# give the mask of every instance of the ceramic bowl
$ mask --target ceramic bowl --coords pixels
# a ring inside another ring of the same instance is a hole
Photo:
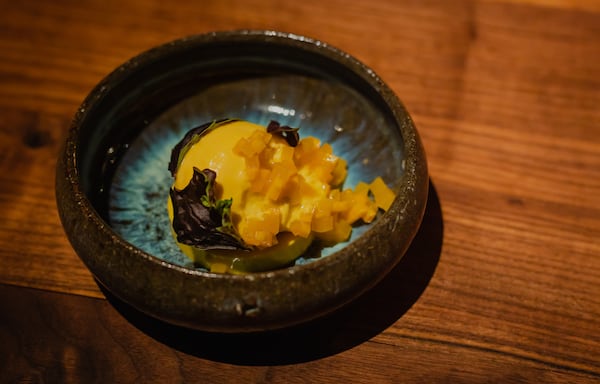
[[[60,217],[71,245],[99,283],[116,297],[151,316],[173,324],[207,331],[226,332],[260,331],[289,326],[322,316],[349,302],[381,280],[403,256],[421,222],[428,192],[428,177],[424,152],[412,119],[396,96],[372,70],[351,56],[323,42],[292,34],[269,31],[233,31],[206,34],[180,39],[142,53],[115,69],[91,91],[76,113],[57,166],[56,193]],[[299,259],[294,265],[278,270],[242,275],[216,274],[194,267],[176,246],[171,234],[165,205],[171,180],[167,167],[171,149],[190,128],[217,118],[239,118],[266,125],[271,119],[300,129],[300,135],[313,135],[332,144],[335,153],[348,161],[347,187],[382,176],[398,195],[389,210],[369,224],[356,227],[349,241]]]

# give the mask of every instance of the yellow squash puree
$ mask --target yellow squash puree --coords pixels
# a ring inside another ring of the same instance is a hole
[[[290,146],[283,137],[268,133],[265,127],[245,121],[236,120],[205,133],[186,153],[177,170],[173,186],[177,191],[185,188],[192,178],[194,167],[201,170],[207,168],[216,172],[215,199],[232,199],[231,214],[233,224],[246,244],[255,247],[253,251],[204,250],[178,243],[183,252],[193,260],[216,272],[240,273],[274,269],[288,264],[300,256],[316,237],[327,244],[334,244],[348,239],[351,232],[351,225],[360,219],[367,223],[373,220],[379,208],[387,210],[395,197],[394,192],[389,189],[379,176],[371,184],[359,183],[354,190],[340,188],[346,176],[346,161],[334,155],[330,144],[322,144],[315,137],[305,137],[294,147]],[[172,222],[174,212],[169,198],[169,214]]]

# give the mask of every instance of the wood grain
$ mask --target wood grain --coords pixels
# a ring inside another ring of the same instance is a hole
[[[508,352],[412,335],[395,336],[395,343],[383,343],[377,340],[371,340],[337,354],[322,357],[320,351],[329,349],[346,336],[347,327],[329,328],[330,334],[320,333],[320,324],[265,335],[235,336],[207,334],[175,328],[146,319],[141,321],[124,317],[105,301],[101,300],[0,285],[0,302],[8,303],[0,314],[0,321],[3,340],[0,350],[5,358],[0,375],[1,382],[110,382],[129,383],[152,382],[191,382],[216,383],[231,382],[267,383],[344,382],[361,383],[384,382],[453,382],[470,383],[493,382],[542,382],[546,383],[591,382],[598,376],[587,372],[513,355]],[[292,364],[286,358],[303,350],[302,361]],[[25,319],[17,315],[28,313]]]
[[[0,382],[253,382],[257,383],[344,382],[546,382],[553,383],[596,382],[600,380],[600,57],[600,7],[595,0],[457,1],[332,0],[285,2],[270,0],[182,1],[175,3],[134,0],[26,2],[0,1],[0,211],[0,359]],[[372,293],[330,319],[272,335],[233,337],[185,332],[141,317],[105,297],[64,236],[54,202],[54,166],[74,111],[90,89],[116,66],[143,50],[179,37],[214,30],[245,28],[277,29],[315,37],[347,51],[374,69],[402,99],[414,118],[426,148],[433,187],[424,227],[400,267]]]
[[[573,9],[593,11],[600,11],[600,3],[594,0],[486,0],[488,1],[510,3],[522,4],[526,3],[533,4],[538,6],[547,7],[559,8],[566,9]]]

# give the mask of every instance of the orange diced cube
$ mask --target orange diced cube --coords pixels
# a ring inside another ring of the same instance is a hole
[[[266,193],[266,197],[272,201],[277,201],[280,197],[282,193],[283,189],[285,185],[285,182],[280,179],[276,178],[273,179],[273,180],[269,182]]]
[[[332,212],[333,200],[326,198],[318,201],[315,207],[311,225],[312,231],[320,233],[329,231],[333,229],[334,222],[334,218]]]
[[[364,183],[359,183],[354,191],[347,189],[342,192],[342,201],[350,202],[350,210],[340,213],[341,217],[351,224],[360,219],[366,222],[371,222],[374,218],[377,212],[377,206],[368,198],[368,185]]]
[[[333,154],[333,150],[331,145],[328,143],[324,143],[321,147],[320,149],[325,153],[329,154]]]
[[[336,187],[341,185],[347,177],[347,162],[342,158],[338,158],[334,168],[332,172],[332,178],[330,182],[332,186]]]
[[[331,216],[333,201],[333,200],[328,198],[324,198],[320,200],[319,200],[315,206],[314,214],[314,217]]]
[[[266,195],[270,200],[275,201],[279,199],[281,195],[283,190],[287,184],[289,180],[296,172],[295,165],[287,163],[276,163],[273,167],[269,175],[268,181],[269,185],[268,184]]]
[[[248,176],[249,181],[251,181],[255,179],[259,176],[260,167],[260,163],[257,155],[252,155],[250,156],[245,158],[246,172]]]
[[[276,151],[276,149],[272,147],[268,146],[262,150],[259,155],[261,166],[265,168],[270,168],[272,167],[274,163],[272,159]]]
[[[264,231],[272,233],[274,235],[278,233],[280,229],[280,223],[281,219],[280,210],[277,208],[266,209],[263,213],[262,222],[261,226]]]
[[[338,213],[343,211],[347,209],[343,208],[349,206],[348,202],[343,199],[342,192],[340,189],[332,189],[329,193],[329,198],[332,202],[332,211]]]
[[[299,167],[307,163],[311,160],[313,153],[317,151],[320,145],[320,141],[314,137],[310,136],[302,139],[295,148],[294,155],[294,160]]]
[[[359,194],[367,196],[368,192],[369,192],[370,186],[367,184],[363,182],[360,182],[355,186],[354,191],[355,194]]]
[[[233,152],[245,158],[252,156],[259,153],[264,149],[268,142],[270,135],[265,131],[258,129],[257,128],[250,136],[245,138],[241,138],[235,145],[233,149]]]
[[[310,199],[316,197],[320,194],[320,191],[307,181],[302,175],[297,173],[291,177],[286,189],[286,196],[289,198],[290,204],[295,205],[301,204],[304,199]]]
[[[336,244],[340,242],[348,240],[350,236],[352,229],[351,225],[347,221],[343,220],[337,220],[334,222],[334,226],[332,230],[318,234],[318,238],[325,242],[327,244]]]
[[[311,223],[311,228],[313,232],[319,233],[326,232],[332,230],[334,225],[334,220],[333,216],[330,215],[328,216],[313,217],[313,219]]]
[[[324,167],[316,167],[311,170],[311,175],[322,183],[325,184],[330,185],[330,181],[332,180],[332,174],[331,172],[328,168]]]
[[[304,199],[313,197],[317,194],[310,184],[308,184],[302,175],[296,173],[290,177],[282,193],[288,200],[291,205],[297,205],[301,204]]]
[[[254,150],[254,153],[257,153],[263,150],[271,139],[271,135],[264,130],[257,129],[253,132],[249,138],[251,145]]]
[[[272,223],[264,220],[264,218],[246,218],[239,224],[239,232],[244,241],[249,245],[261,247],[268,247],[274,245],[277,241],[275,236],[278,231],[279,225],[274,233]]]
[[[332,180],[332,174],[337,162],[337,157],[328,151],[332,148],[330,147],[323,146],[313,153],[310,160],[306,165],[310,168],[310,172],[317,178],[322,181],[328,183]]]
[[[306,238],[310,235],[311,231],[311,225],[310,221],[308,222],[300,220],[295,220],[289,224],[289,229],[291,233],[295,236]]]
[[[301,203],[303,196],[300,191],[300,184],[303,180],[302,176],[298,174],[294,174],[290,179],[282,192],[282,195],[287,198],[289,203],[292,205],[296,205]]]
[[[332,212],[337,213],[346,212],[351,208],[351,204],[349,201],[335,200],[334,199],[332,206]]]
[[[266,169],[260,168],[257,173],[256,177],[252,181],[249,188],[250,191],[256,193],[261,193],[267,189],[269,179],[270,171]]]
[[[361,218],[365,223],[369,223],[372,222],[375,217],[377,213],[377,205],[369,199],[368,199],[364,210],[362,214]]]
[[[253,154],[250,146],[250,142],[248,138],[242,138],[238,140],[238,142],[234,145],[233,149],[233,153],[237,154],[242,157],[246,158],[252,155]]]
[[[291,163],[295,168],[294,161],[294,152],[295,152],[294,148],[287,145],[279,145],[276,149],[273,155],[273,163]]]
[[[288,225],[289,230],[293,235],[302,237],[306,238],[310,235],[311,231],[311,225],[313,214],[313,207],[308,205],[299,207],[295,214],[295,218]]]
[[[370,185],[370,189],[373,194],[375,204],[380,208],[384,210],[388,210],[395,198],[395,193],[386,185],[381,177],[377,177]]]

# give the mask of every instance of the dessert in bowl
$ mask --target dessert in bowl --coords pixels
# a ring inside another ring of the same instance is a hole
[[[286,33],[267,31],[230,31],[193,36],[165,44],[138,55],[113,71],[93,89],[76,113],[57,167],[56,192],[60,218],[73,248],[99,282],[116,297],[145,313],[173,324],[210,331],[229,332],[260,331],[293,325],[322,316],[349,302],[381,280],[403,256],[420,224],[427,198],[428,182],[426,160],[420,140],[409,114],[393,92],[372,70],[351,56],[321,41]],[[168,209],[174,176],[169,167],[175,146],[193,129],[222,119],[234,119],[265,127],[276,120],[277,125],[296,128],[300,138],[310,137],[327,146],[345,162],[343,189],[354,189],[362,182],[371,183],[379,177],[396,196],[370,220],[355,221],[349,233],[333,242],[310,242],[291,259],[245,271],[199,262],[178,241],[173,229],[173,211]]]

